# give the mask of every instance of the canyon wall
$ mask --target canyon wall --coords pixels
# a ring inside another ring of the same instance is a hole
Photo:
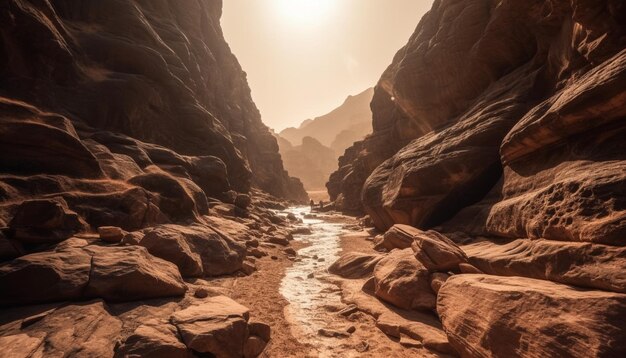
[[[626,2],[619,0],[557,0],[547,1],[435,0],[431,11],[424,16],[406,46],[399,51],[377,85],[372,104],[374,133],[347,150],[326,186],[337,208],[367,213],[376,229],[387,232],[374,239],[376,250],[390,253],[374,267],[371,294],[400,308],[429,310],[437,314],[449,343],[461,357],[568,356],[612,357],[624,355],[626,292],[626,140]],[[390,324],[379,319],[378,326],[389,329]]]
[[[426,228],[442,224],[463,209],[475,232],[485,232],[508,237],[537,237],[615,243],[624,232],[624,162],[622,137],[624,132],[624,6],[622,1],[451,1],[435,1],[431,11],[424,16],[406,46],[398,52],[378,83],[372,104],[374,134],[346,151],[328,185],[329,192],[344,210],[365,209],[379,229],[387,229],[396,222]],[[454,221],[466,229],[468,220]]]
[[[56,1],[36,2],[15,0],[5,2],[0,9],[0,88],[2,121],[0,165],[2,174],[39,175],[52,174],[80,178],[126,180],[145,171],[152,164],[177,176],[187,179],[203,176],[208,178],[195,180],[209,196],[219,197],[230,189],[247,193],[253,185],[275,196],[290,199],[307,200],[301,184],[289,177],[283,168],[276,141],[262,121],[260,114],[252,100],[245,74],[225,41],[220,27],[221,1],[111,1]]]

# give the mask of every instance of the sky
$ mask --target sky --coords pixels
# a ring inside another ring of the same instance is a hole
[[[297,127],[304,120],[323,115],[340,105],[348,95],[357,94],[375,85],[382,73],[391,62],[394,55],[408,40],[423,14],[430,9],[433,0],[224,0],[222,22],[225,38],[247,74],[253,98],[261,112],[265,124],[278,131],[291,126]]]

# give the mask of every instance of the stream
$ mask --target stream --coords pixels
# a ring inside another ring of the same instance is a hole
[[[303,220],[303,226],[307,226],[312,230],[312,235],[294,235],[294,241],[303,243],[307,246],[299,250],[296,261],[287,271],[281,283],[280,292],[290,303],[285,309],[285,313],[292,324],[290,328],[294,336],[301,342],[314,347],[319,357],[330,357],[337,347],[337,339],[323,337],[318,334],[319,329],[345,329],[345,325],[337,326],[336,313],[326,308],[342,306],[340,289],[329,280],[331,275],[327,272],[328,267],[338,259],[341,250],[340,241],[340,236],[349,231],[344,228],[346,222],[331,222],[328,216],[324,220],[324,214],[315,214],[319,217],[312,218],[303,216],[310,213],[310,207],[296,207],[287,209],[284,213],[292,213]]]

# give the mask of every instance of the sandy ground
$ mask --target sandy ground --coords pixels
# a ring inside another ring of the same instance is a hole
[[[251,314],[251,320],[259,321],[270,325],[272,330],[272,337],[270,342],[261,357],[304,357],[310,349],[300,343],[292,334],[289,328],[289,323],[285,317],[284,308],[288,303],[279,291],[280,285],[285,273],[286,268],[294,264],[283,251],[283,247],[267,248],[268,256],[256,260],[257,271],[249,276],[225,279],[219,284],[229,289],[229,296],[238,302],[250,308]],[[291,247],[297,250],[301,248],[292,243]],[[273,260],[270,256],[276,256],[278,260]]]
[[[321,336],[315,337],[316,342],[311,342],[311,336],[299,336],[301,323],[289,318],[287,307],[290,303],[280,294],[280,287],[286,271],[294,263],[283,253],[284,247],[266,248],[270,255],[256,261],[258,271],[249,276],[225,279],[214,282],[228,290],[231,297],[251,309],[251,319],[267,323],[272,327],[272,339],[264,353],[263,357],[421,357],[423,351],[405,347],[399,344],[397,340],[386,335],[376,328],[374,318],[362,312],[357,312],[346,317],[336,313],[347,306],[340,302],[321,306],[318,315],[326,321],[329,329],[340,329],[353,326],[356,330],[351,335],[341,338],[333,338]],[[340,250],[344,252],[354,251],[371,252],[371,243],[366,240],[367,232],[344,235],[340,241]],[[345,221],[349,225],[353,225],[355,220],[340,216],[327,218],[329,222]],[[297,250],[303,249],[306,245],[294,240],[291,247]],[[336,292],[340,291],[339,283],[333,275],[332,281]],[[271,259],[272,255],[277,257],[276,261]]]

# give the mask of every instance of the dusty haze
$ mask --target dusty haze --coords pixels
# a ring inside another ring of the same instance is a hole
[[[328,5],[316,14],[317,9],[306,9],[306,0],[290,0],[297,5],[285,6],[286,0],[229,0],[224,2],[222,25],[226,39],[247,73],[254,100],[261,112],[265,123],[278,131],[291,126],[298,126],[301,121],[319,116],[339,106],[348,95],[359,93],[375,84],[383,71],[388,66],[397,50],[405,44],[422,15],[431,7],[432,1],[398,0],[391,1],[373,0],[348,0],[320,1]]]

